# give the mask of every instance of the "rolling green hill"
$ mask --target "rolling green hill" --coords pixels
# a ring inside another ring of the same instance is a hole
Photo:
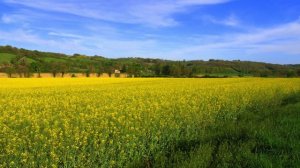
[[[283,65],[258,62],[242,61],[236,60],[232,61],[220,60],[214,60],[212,59],[208,61],[198,60],[184,61],[177,61],[147,58],[121,58],[113,59],[100,56],[88,56],[80,54],[66,55],[66,54],[47,52],[35,51],[9,46],[0,46],[0,67],[0,72],[6,72],[7,66],[13,67],[12,64],[17,63],[19,59],[25,58],[24,66],[33,72],[51,72],[64,73],[69,72],[92,73],[113,73],[115,69],[119,70],[124,73],[131,75],[143,77],[219,77],[242,76],[280,77],[291,77],[300,76],[300,65]],[[9,63],[12,65],[6,65],[6,69],[4,64],[8,64]]]

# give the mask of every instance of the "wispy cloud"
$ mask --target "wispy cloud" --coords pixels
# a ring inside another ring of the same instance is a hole
[[[300,62],[300,24],[300,20],[293,18],[294,22],[282,23],[277,22],[267,25],[253,24],[237,11],[224,11],[220,14],[205,10],[207,5],[216,5],[230,2],[234,0],[136,0],[109,0],[92,0],[85,2],[78,0],[46,0],[42,1],[26,0],[21,1],[15,0],[0,0],[12,9],[0,13],[0,44],[8,44],[31,49],[68,53],[68,54],[79,53],[90,55],[101,55],[109,57],[126,57],[130,56],[153,57],[168,59],[208,59],[212,58],[229,59],[245,59],[262,60],[266,58],[287,56]],[[201,18],[206,24],[195,25]]]
[[[5,44],[5,42],[9,42],[6,44],[17,43],[21,43],[26,46],[42,46],[42,48],[46,51],[53,51],[60,52],[65,53],[63,52],[71,53],[69,48],[77,48],[78,50],[85,51],[90,50],[78,42],[78,40],[72,40],[60,39],[62,40],[44,38],[30,30],[16,29],[17,30],[7,31],[1,31],[0,29],[0,39],[2,44]]]
[[[248,32],[244,33],[237,33],[225,34],[218,36],[213,36],[213,38],[201,37],[197,37],[197,41],[201,41],[201,43],[191,45],[187,44],[187,46],[178,48],[169,53],[170,58],[183,58],[187,55],[193,55],[193,59],[204,59],[226,57],[230,59],[242,57],[250,59],[249,56],[254,55],[261,55],[259,56],[268,55],[298,55],[298,61],[300,61],[300,50],[299,46],[300,42],[300,22],[298,21],[288,23],[269,28],[249,30]]]
[[[48,35],[53,36],[61,37],[68,38],[80,39],[85,38],[83,36],[75,34],[65,33],[63,33],[59,32],[61,33],[57,32],[49,32]]]
[[[28,18],[23,15],[17,14],[3,14],[1,17],[1,21],[6,24],[19,23],[20,23],[20,21],[28,20],[26,19]]]
[[[13,21],[12,18],[7,16],[8,15],[4,15],[1,17],[1,21],[4,23],[11,23]]]
[[[203,21],[208,22],[215,24],[227,26],[236,27],[240,26],[240,20],[233,14],[230,15],[224,19],[216,19],[215,17],[207,15],[205,15],[202,17]]]
[[[179,4],[190,5],[204,5],[217,4],[229,2],[231,0],[177,0],[178,5]]]
[[[84,17],[121,23],[140,24],[151,26],[173,26],[179,23],[174,19],[173,15],[177,13],[184,12],[188,7],[198,5],[210,5],[224,3],[228,2],[230,0],[163,0],[159,1],[153,0],[146,1],[140,0],[130,0],[126,1],[118,0],[105,1],[105,0],[84,2],[77,0],[70,1],[50,0],[39,1],[31,0],[3,0],[9,4],[16,4],[47,11],[52,11],[66,13]]]
[[[83,53],[91,55],[102,55],[112,57],[133,56],[137,56],[144,57],[149,56],[149,51],[153,51],[157,49],[158,45],[156,41],[151,39],[145,40],[141,40],[115,39],[104,37],[100,35],[94,36],[85,36],[74,34],[67,33],[63,32],[48,32],[49,37],[41,36],[37,33],[32,30],[17,29],[10,31],[0,31],[0,45],[22,43],[22,46],[28,46],[29,49],[37,49],[30,46],[40,46],[39,49],[46,51],[52,51],[65,53],[69,54],[78,53]]]
[[[294,22],[288,23],[273,27],[261,29],[255,29],[245,33],[238,33],[224,34],[219,36],[213,35],[194,36],[194,40],[199,44],[189,43],[190,39],[181,39],[187,42],[183,44],[179,41],[168,46],[166,43],[158,41],[154,39],[138,40],[121,39],[118,37],[107,37],[99,35],[85,36],[62,31],[61,32],[53,31],[48,32],[49,37],[43,37],[31,30],[25,30],[19,29],[11,31],[0,31],[0,39],[2,43],[6,41],[11,42],[22,42],[23,44],[44,46],[46,51],[52,51],[63,52],[71,54],[77,52],[93,55],[102,55],[112,57],[136,56],[147,57],[159,57],[163,56],[168,59],[199,59],[220,58],[227,59],[251,59],[251,56],[265,56],[260,58],[255,57],[256,60],[263,60],[266,56],[271,55],[275,56],[278,55],[287,55],[294,56],[293,60],[297,60],[300,61],[300,50],[299,46],[300,42],[300,24],[299,20]],[[165,46],[163,51],[160,46]]]

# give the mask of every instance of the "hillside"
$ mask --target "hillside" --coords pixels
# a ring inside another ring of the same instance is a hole
[[[86,73],[88,77],[90,73],[95,73],[99,74],[106,73],[110,74],[114,73],[114,70],[119,70],[123,73],[140,77],[219,77],[242,76],[280,77],[291,77],[300,76],[300,65],[283,65],[255,62],[234,60],[236,61],[214,60],[212,59],[208,61],[197,60],[187,61],[177,61],[157,59],[147,58],[118,58],[116,59],[106,58],[102,56],[88,56],[80,54],[69,55],[58,53],[35,51],[8,46],[0,46],[0,72],[11,73],[40,73],[44,72],[56,74],[57,73]]]

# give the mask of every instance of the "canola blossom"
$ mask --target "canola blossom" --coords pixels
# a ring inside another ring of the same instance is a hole
[[[130,167],[134,167],[136,163],[141,162],[149,157],[154,157],[164,151],[168,151],[172,144],[185,140],[197,139],[205,134],[205,128],[212,126],[218,120],[236,120],[238,114],[247,110],[259,110],[280,104],[283,98],[288,95],[300,91],[300,79],[272,79],[250,78],[206,79],[189,79],[139,78],[134,79],[124,78],[62,78],[58,79],[46,78],[39,79],[0,79],[0,167]]]

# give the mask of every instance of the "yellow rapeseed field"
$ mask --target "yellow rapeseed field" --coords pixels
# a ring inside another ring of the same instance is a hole
[[[191,139],[201,136],[205,128],[213,125],[217,119],[235,119],[236,115],[248,109],[256,110],[270,107],[279,104],[284,96],[300,90],[300,79],[262,79],[258,78],[198,79],[162,79],[157,78],[141,79],[68,78],[54,79],[50,78],[32,79],[8,79],[2,78],[0,82],[0,167],[118,167],[133,166],[137,163],[168,149],[171,144],[182,140]]]

